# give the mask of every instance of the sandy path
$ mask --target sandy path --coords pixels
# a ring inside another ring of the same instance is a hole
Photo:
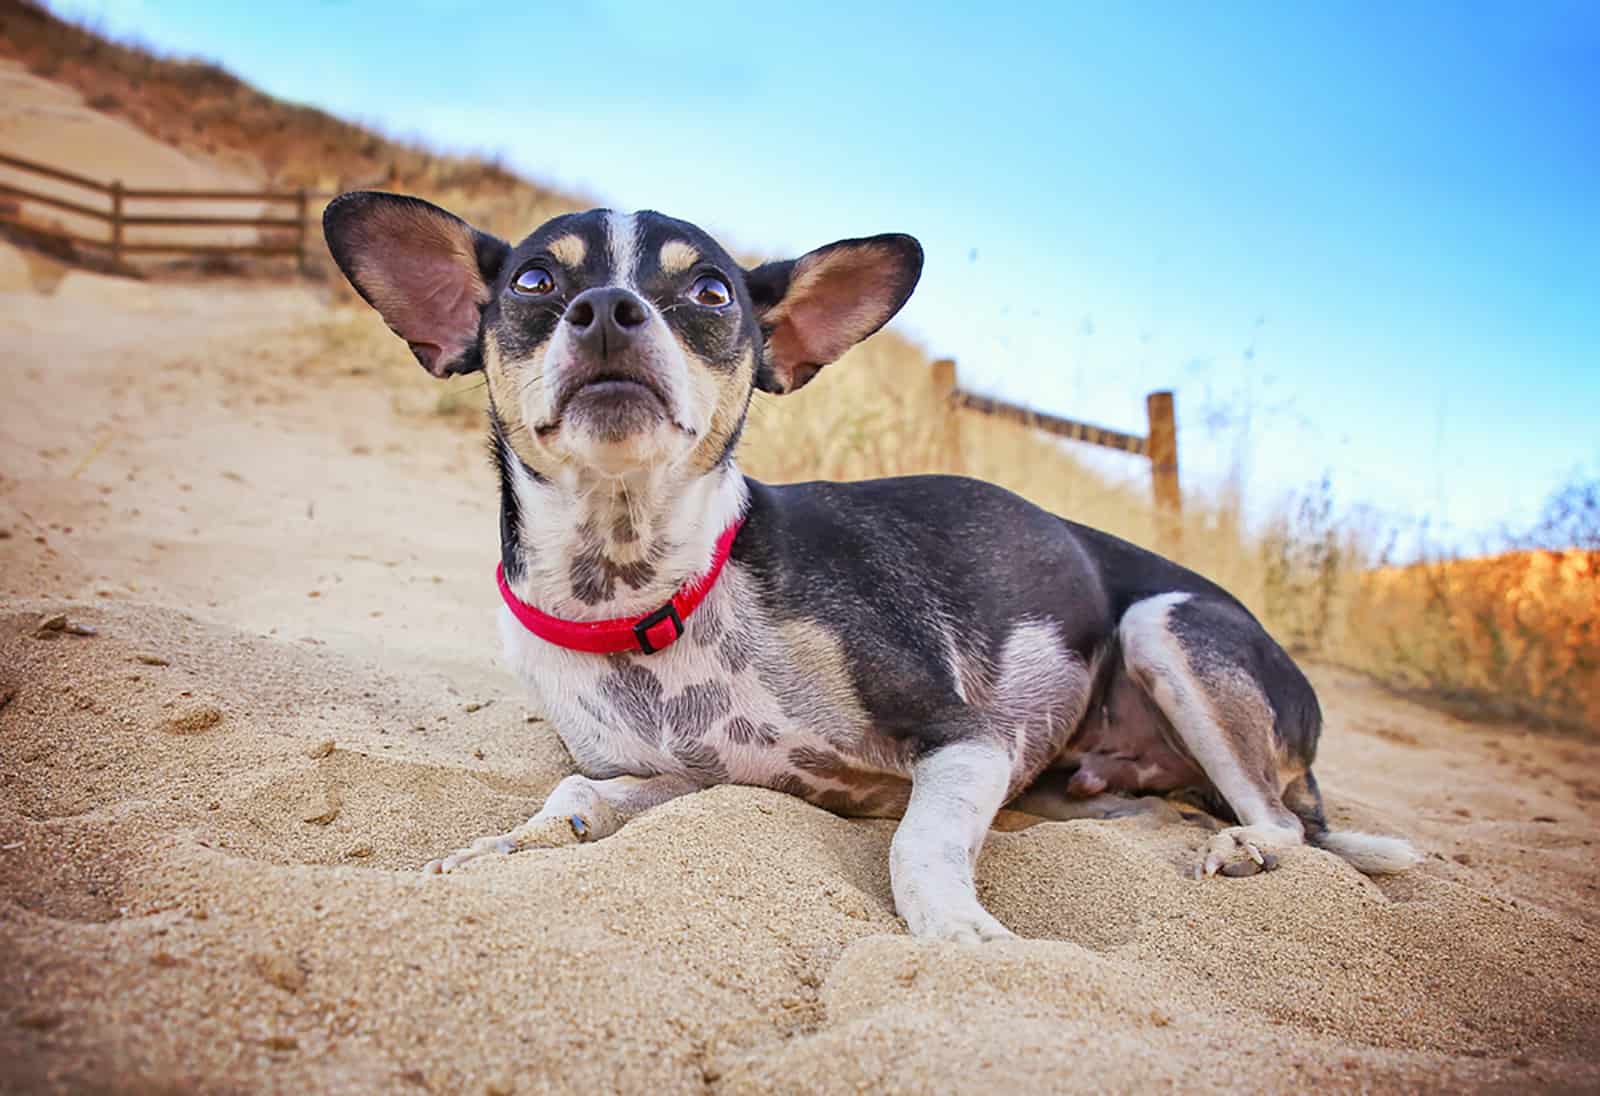
[[[1339,671],[1315,671],[1331,724],[1319,769],[1337,822],[1410,834],[1435,855],[1413,876],[1373,883],[1317,850],[1296,851],[1270,876],[1201,885],[1182,876],[1200,832],[1117,823],[1052,823],[994,836],[979,869],[986,902],[1028,940],[971,950],[909,941],[891,912],[886,865],[889,824],[848,822],[770,792],[725,788],[667,805],[597,845],[523,855],[426,882],[413,870],[431,855],[527,815],[568,764],[494,663],[492,482],[477,435],[426,411],[434,390],[371,359],[369,340],[330,336],[321,304],[301,290],[132,287],[73,274],[53,296],[0,295],[0,698],[0,1089],[238,1091],[891,1090],[1395,1087],[1600,1086],[1596,747],[1506,727],[1473,727],[1394,700]],[[60,610],[98,635],[34,634],[41,619]]]

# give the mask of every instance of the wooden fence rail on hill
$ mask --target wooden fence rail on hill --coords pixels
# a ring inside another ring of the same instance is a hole
[[[1150,463],[1153,499],[1169,527],[1165,535],[1176,539],[1177,529],[1176,518],[1181,512],[1181,494],[1179,478],[1174,395],[1169,391],[1154,391],[1146,396],[1148,432],[1145,436],[1134,435],[1063,417],[1041,413],[1020,405],[965,391],[958,386],[955,361],[948,359],[934,361],[934,384],[952,406],[1013,421],[1028,428],[1040,430],[1063,438],[1116,450],[1146,458]]]
[[[73,246],[103,249],[119,267],[126,256],[152,254],[209,255],[294,256],[303,271],[308,261],[308,216],[311,193],[306,190],[221,190],[125,187],[120,181],[105,182],[1,152],[0,165],[80,189],[106,201],[103,207],[47,193],[14,182],[0,181],[0,222],[13,224],[30,233],[63,241]],[[284,230],[286,239],[228,243],[181,240],[128,240],[127,230],[145,228],[248,228]],[[203,215],[129,212],[128,203],[173,203],[266,203],[293,206],[294,216]],[[106,237],[86,236],[59,226],[48,226],[21,218],[21,202],[35,203],[106,224]]]

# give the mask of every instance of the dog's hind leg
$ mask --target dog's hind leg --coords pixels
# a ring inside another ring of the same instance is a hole
[[[430,861],[422,870],[428,874],[448,873],[473,860],[486,856],[507,854],[528,848],[547,847],[598,840],[617,831],[627,818],[659,804],[700,789],[702,785],[679,775],[660,775],[648,777],[626,776],[596,780],[576,774],[564,778],[552,791],[537,814],[508,833],[479,838],[470,845],[443,858]]]
[[[1197,877],[1212,876],[1229,863],[1245,859],[1265,867],[1271,849],[1303,844],[1302,820],[1284,804],[1280,791],[1280,744],[1287,741],[1291,752],[1313,752],[1321,721],[1308,682],[1252,618],[1236,605],[1216,599],[1180,593],[1156,596],[1136,603],[1124,615],[1119,628],[1126,671],[1164,713],[1181,745],[1241,823],[1218,832],[1206,845],[1195,868]],[[1268,695],[1294,697],[1303,711],[1280,713],[1297,722],[1286,730]],[[1262,680],[1268,673],[1282,679]]]
[[[1013,935],[979,904],[974,881],[975,862],[995,815],[1005,799],[1011,778],[1011,759],[1000,744],[988,741],[962,741],[932,749],[913,764],[911,798],[890,847],[891,884],[896,906],[913,935],[976,943]]]

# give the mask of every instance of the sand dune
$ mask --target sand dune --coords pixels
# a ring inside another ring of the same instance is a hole
[[[1297,850],[1268,876],[1199,883],[1184,874],[1203,832],[1130,821],[1046,823],[993,836],[978,870],[984,901],[1026,939],[971,949],[909,940],[893,913],[885,861],[891,823],[846,821],[769,791],[721,788],[652,810],[604,842],[489,861],[442,880],[415,871],[427,858],[527,816],[570,763],[494,663],[494,483],[476,435],[430,413],[427,381],[339,355],[322,304],[306,291],[132,286],[71,274],[54,296],[0,296],[0,365],[8,393],[0,455],[0,868],[0,1088],[12,1091],[892,1091],[1544,1087],[1600,1086],[1595,746],[1503,726],[1472,726],[1392,700],[1351,675],[1313,668],[1330,720],[1321,770],[1336,824],[1407,833],[1432,854],[1411,876],[1371,881],[1319,850]]]

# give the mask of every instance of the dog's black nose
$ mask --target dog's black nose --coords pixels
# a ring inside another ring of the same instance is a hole
[[[625,288],[612,286],[590,289],[578,295],[567,308],[564,318],[572,326],[580,346],[605,356],[627,347],[648,323],[647,306],[639,297]]]

